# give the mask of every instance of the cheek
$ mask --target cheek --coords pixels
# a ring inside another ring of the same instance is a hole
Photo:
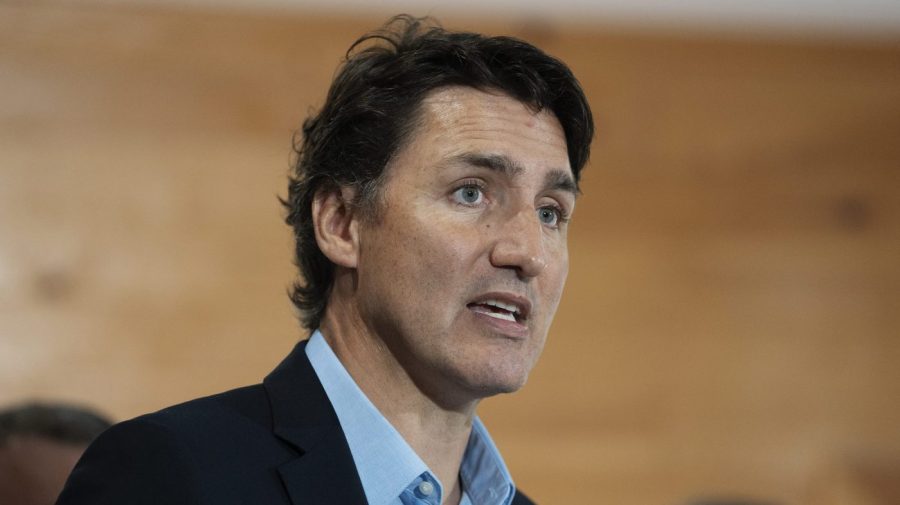
[[[472,234],[460,229],[459,224],[433,218],[433,213],[415,212],[403,219],[397,219],[398,216],[388,216],[381,227],[371,230],[368,246],[363,248],[363,255],[373,258],[367,265],[369,269],[361,274],[377,279],[381,289],[411,300],[434,302],[417,304],[421,312],[435,311],[435,302],[448,301],[465,289],[466,272],[471,272],[474,247]]]
[[[566,282],[568,273],[568,255],[564,246],[556,254],[557,260],[548,262],[548,266],[544,273],[544,300],[546,300],[547,308],[549,312],[548,323],[552,320],[562,296]]]
[[[465,309],[465,302],[478,282],[477,273],[478,243],[476,231],[469,225],[443,220],[426,218],[412,222],[407,229],[411,238],[408,242],[408,246],[403,252],[402,265],[410,270],[407,284],[404,289],[404,295],[415,301],[412,310],[419,324],[427,327],[430,333],[442,333],[454,325]]]
[[[471,272],[477,241],[471,229],[462,229],[458,224],[430,220],[416,222],[410,229],[411,238],[408,242],[408,248],[404,253],[409,256],[406,258],[416,271],[418,276],[417,282],[429,282],[434,284],[435,291],[431,294],[435,296],[454,293],[466,279],[466,272]]]
[[[558,288],[557,299],[561,296],[567,280],[568,272],[569,268],[568,257],[567,252],[563,258],[562,264],[557,275]]]

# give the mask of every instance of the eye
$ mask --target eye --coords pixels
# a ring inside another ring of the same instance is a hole
[[[558,227],[560,223],[563,219],[561,210],[555,207],[549,206],[551,207],[542,207],[537,210],[540,223],[553,227]]]
[[[483,189],[474,184],[467,184],[455,190],[453,194],[453,199],[459,203],[464,205],[473,206],[482,203],[484,196]]]

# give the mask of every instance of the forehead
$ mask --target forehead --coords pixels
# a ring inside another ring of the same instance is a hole
[[[426,96],[420,107],[415,127],[403,150],[406,154],[432,158],[448,158],[467,153],[475,153],[508,157],[527,169],[535,171],[562,170],[571,173],[564,131],[554,114],[549,109],[536,112],[517,100],[499,92],[487,92],[468,87],[454,86],[439,89]]]

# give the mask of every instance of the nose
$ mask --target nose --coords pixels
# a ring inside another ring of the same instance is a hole
[[[498,223],[493,227],[496,231],[490,257],[491,262],[494,267],[515,269],[520,278],[532,278],[538,276],[545,268],[547,264],[543,243],[543,230],[534,210],[530,209],[522,209],[509,220]]]

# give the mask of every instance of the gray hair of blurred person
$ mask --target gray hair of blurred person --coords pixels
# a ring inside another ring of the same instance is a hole
[[[82,445],[88,444],[112,424],[110,420],[91,410],[78,406],[54,403],[29,402],[0,410],[0,447],[6,446],[11,438],[17,436],[28,436],[46,439],[60,443]]]

